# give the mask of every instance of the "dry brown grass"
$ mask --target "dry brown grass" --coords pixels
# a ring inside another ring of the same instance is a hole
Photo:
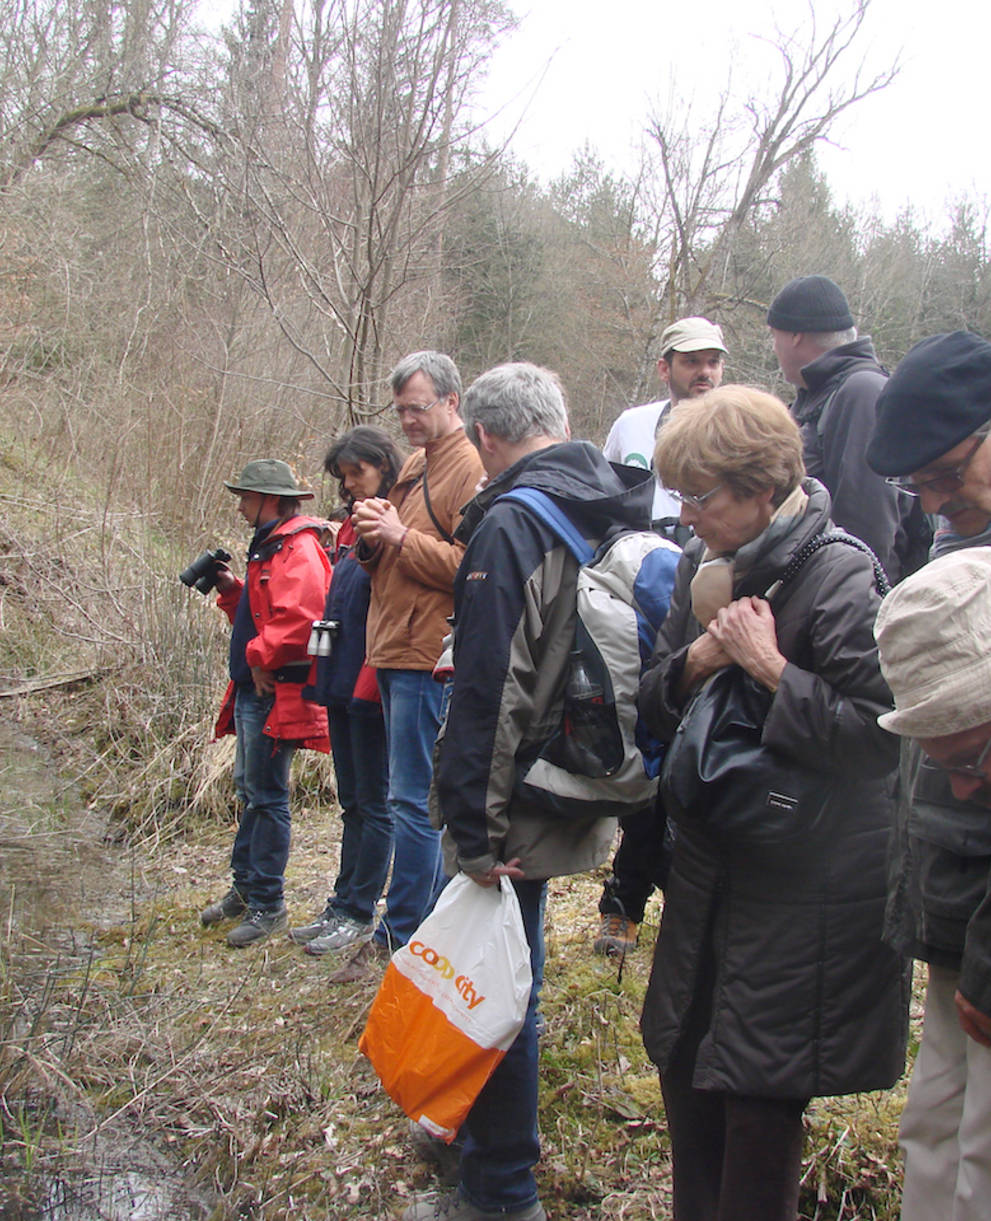
[[[284,938],[241,953],[226,948],[222,931],[201,929],[197,911],[223,889],[231,837],[230,743],[206,745],[222,681],[226,628],[197,596],[176,587],[177,549],[131,518],[109,519],[73,485],[70,512],[44,490],[40,465],[8,456],[0,464],[0,542],[6,553],[0,573],[0,654],[5,687],[81,670],[89,679],[1,701],[7,721],[47,749],[35,770],[48,782],[35,794],[25,777],[0,776],[0,1180],[30,1194],[56,1178],[90,1175],[107,1146],[128,1150],[119,1165],[133,1165],[131,1143],[168,1154],[162,1177],[179,1169],[206,1195],[212,1221],[396,1217],[411,1194],[434,1185],[430,1173],[408,1150],[403,1120],[355,1049],[373,987],[330,987],[331,962],[309,958]],[[548,907],[548,964],[543,1006],[549,1029],[542,1042],[540,1186],[553,1221],[639,1221],[670,1216],[669,1156],[657,1076],[645,1057],[636,1027],[659,913],[656,901],[624,971],[590,954],[601,877],[553,882]],[[817,1221],[897,1218],[896,1122],[900,1092],[886,1096],[816,1102],[810,1110],[803,1216]],[[287,893],[297,920],[322,907],[336,863],[339,831],[328,761],[311,756],[301,771]]]
[[[88,1102],[87,1129],[74,1138],[84,1148],[100,1130],[138,1129],[181,1163],[214,1200],[213,1218],[259,1217],[271,1221],[395,1217],[413,1192],[434,1186],[429,1170],[414,1160],[405,1138],[405,1122],[355,1048],[375,986],[330,987],[332,961],[308,957],[284,938],[240,953],[224,945],[223,930],[202,930],[197,910],[223,887],[231,827],[217,827],[133,853],[132,868],[107,872],[102,918],[75,929],[75,950],[52,962],[36,1003],[40,1026],[2,1044],[24,1052],[15,1088]],[[548,906],[548,962],[544,1006],[549,1030],[542,1043],[541,1126],[544,1149],[538,1176],[550,1218],[637,1220],[670,1216],[669,1164],[658,1081],[642,1050],[636,1024],[650,960],[647,943],[628,958],[621,983],[614,964],[590,955],[599,880],[586,877],[553,883]],[[810,1113],[804,1217],[894,1218],[898,1175],[894,1144],[897,1096],[816,1102]],[[297,920],[322,906],[336,860],[338,820],[330,807],[300,812],[286,887]],[[61,1144],[40,1138],[36,1162],[58,1158]],[[652,941],[657,913],[653,905],[643,942]],[[44,956],[35,958],[35,987]]]

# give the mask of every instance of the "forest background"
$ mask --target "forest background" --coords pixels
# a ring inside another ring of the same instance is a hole
[[[218,1050],[181,1014],[168,1026],[158,1006],[186,995],[190,944],[199,952],[197,988],[210,973],[191,912],[222,871],[230,817],[229,752],[205,746],[224,671],[226,625],[174,575],[206,545],[244,546],[223,481],[257,455],[285,456],[318,489],[317,510],[333,510],[338,489],[320,473],[327,442],[351,424],[373,421],[393,429],[387,371],[402,353],[428,346],[451,352],[467,381],[498,361],[528,359],[558,370],[568,394],[575,435],[600,443],[620,409],[657,397],[657,337],[673,318],[699,312],[721,322],[730,348],[727,376],[784,393],[763,323],[768,301],[791,276],[822,271],[839,282],[889,368],[924,334],[963,327],[991,334],[987,199],[964,194],[936,221],[836,203],[816,156],[838,122],[893,83],[898,65],[866,70],[860,52],[869,0],[824,23],[809,12],[775,40],[759,89],[726,89],[707,114],[671,107],[644,114],[642,150],[633,169],[620,172],[587,147],[558,179],[546,182],[489,134],[476,100],[493,48],[514,38],[515,17],[499,0],[261,0],[240,3],[221,28],[203,28],[194,0],[0,0],[0,697],[11,722],[50,752],[50,766],[112,830],[189,891],[130,903],[134,926],[124,937],[106,932],[114,904],[99,898],[55,975],[48,942],[22,931],[46,905],[20,909],[5,868],[38,845],[55,861],[47,813],[28,825],[0,822],[0,892],[7,915],[0,962],[0,1158],[22,1169],[65,1116],[65,1098],[151,1116],[210,1177],[223,1202],[216,1215],[304,1216],[289,1200],[306,1148],[278,1143],[264,1186],[248,1182],[245,1158],[264,1158],[272,1125],[308,1108],[338,1114],[342,1095],[295,1045],[299,1079],[276,1109],[248,1083],[218,1103],[207,1087]],[[808,1183],[815,1215],[841,1216],[854,1183],[867,1216],[895,1215],[894,1121],[871,1110],[851,1173],[844,1170],[831,1211],[818,1211],[830,1174],[811,1163]],[[560,977],[561,1015],[578,995],[590,1028],[559,1048],[555,1108],[585,1070],[606,1090],[600,1034],[617,1026],[598,1009],[602,980]],[[584,1138],[567,1125],[558,1133],[573,1216],[584,1191],[590,1216],[662,1216],[639,1195],[640,1167],[616,1161],[615,1182],[635,1193],[609,1213],[592,1187]],[[612,1062],[636,1067],[655,1111],[656,1079],[635,1049],[636,974]],[[300,774],[298,801],[330,809],[332,772],[310,763]],[[278,965],[307,1021],[325,1005],[318,979],[304,983],[287,960]],[[377,1215],[360,1190],[350,1211],[319,1211],[339,1180],[316,1168],[317,1215]],[[284,1045],[239,1047],[239,1070],[284,1063]],[[363,1001],[356,999],[327,1045],[352,1047]],[[821,1136],[833,1170],[853,1121],[841,1118]],[[79,987],[80,957],[104,962],[112,985]],[[155,928],[174,936],[164,957],[148,952]],[[152,960],[173,972],[142,991]],[[312,902],[324,895],[314,864]],[[249,1005],[242,1022],[261,1038]],[[5,801],[24,796],[8,781]]]
[[[593,148],[578,154],[568,172],[546,185],[503,147],[492,147],[474,101],[495,46],[513,39],[514,17],[498,0],[253,0],[215,33],[200,29],[193,0],[98,0],[67,8],[40,0],[2,0],[0,10],[0,370],[3,413],[17,433],[45,443],[99,487],[107,504],[132,509],[193,549],[224,517],[221,480],[257,453],[282,453],[315,480],[328,439],[357,421],[388,421],[387,370],[405,351],[434,346],[454,355],[467,381],[496,362],[527,358],[559,371],[568,392],[576,435],[600,441],[621,408],[656,397],[657,336],[677,316],[700,312],[718,320],[729,338],[728,376],[785,390],[766,341],[765,305],[791,276],[819,270],[839,281],[889,366],[923,335],[959,327],[988,330],[987,199],[962,196],[938,225],[915,218],[911,206],[887,223],[870,210],[836,205],[815,158],[837,121],[895,79],[897,66],[864,74],[858,43],[869,4],[856,3],[830,25],[808,18],[780,37],[760,91],[725,92],[708,114],[678,109],[644,115],[643,155],[632,173],[609,172]]]

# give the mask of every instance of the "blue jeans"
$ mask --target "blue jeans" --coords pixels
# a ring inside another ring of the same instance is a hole
[[[383,718],[377,713],[352,713],[342,706],[329,706],[327,712],[343,827],[339,870],[328,906],[344,915],[368,924],[373,920],[376,905],[386,881],[393,849],[393,825],[387,802],[388,786],[388,762]]]
[[[282,902],[284,874],[290,845],[289,774],[297,743],[275,739],[262,732],[274,702],[274,697],[259,697],[253,687],[239,687],[236,692],[234,719],[236,735],[234,783],[243,810],[230,861],[234,882],[250,909],[276,907]]]
[[[460,1164],[460,1191],[480,1211],[510,1211],[527,1207],[539,1198],[533,1168],[540,1156],[538,1128],[538,1062],[537,1011],[544,964],[543,917],[546,882],[526,879],[514,881],[529,946],[534,977],[523,1027],[475,1101],[462,1128],[465,1138]]]
[[[377,672],[383,706],[389,762],[388,802],[394,825],[394,854],[392,876],[386,900],[386,913],[375,934],[380,943],[396,948],[405,944],[433,905],[445,881],[441,866],[440,833],[430,825],[428,799],[432,777],[432,753],[439,726],[443,689],[429,671],[383,670]]]

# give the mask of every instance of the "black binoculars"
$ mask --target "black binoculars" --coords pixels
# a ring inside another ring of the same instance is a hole
[[[232,558],[230,553],[219,547],[212,551],[206,551],[200,555],[186,568],[179,575],[180,581],[188,587],[194,588],[203,595],[209,594],[216,584],[218,563],[226,563]]]

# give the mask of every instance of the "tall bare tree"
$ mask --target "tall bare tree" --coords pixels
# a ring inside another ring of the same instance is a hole
[[[219,254],[260,294],[290,345],[304,358],[343,418],[352,421],[374,411],[382,393],[384,367],[410,339],[442,343],[448,326],[437,294],[445,218],[473,186],[463,175],[452,185],[450,155],[471,137],[465,109],[493,38],[511,22],[499,0],[360,0],[352,4],[311,0],[295,17],[278,122],[235,132],[235,144],[214,167],[215,179],[239,220],[217,237]]]
[[[682,313],[702,312],[746,295],[744,287],[729,284],[729,259],[740,230],[757,212],[773,203],[772,189],[780,171],[828,136],[837,119],[851,107],[888,86],[899,72],[897,63],[873,73],[857,58],[861,32],[872,0],[855,0],[852,8],[821,30],[811,4],[805,28],[776,38],[777,71],[764,92],[737,97],[727,90],[720,98],[713,112],[703,118],[684,110],[678,122],[673,115],[655,116],[648,126],[658,161],[658,208],[669,221],[663,251],[664,300],[662,322]]]

